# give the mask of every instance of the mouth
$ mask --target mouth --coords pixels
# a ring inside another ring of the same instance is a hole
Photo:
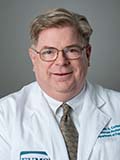
[[[53,79],[58,82],[65,82],[70,80],[72,76],[73,72],[67,72],[63,73],[53,73],[52,76],[53,74]]]
[[[72,74],[72,72],[67,72],[69,73],[53,73],[54,75],[59,76],[66,76]]]

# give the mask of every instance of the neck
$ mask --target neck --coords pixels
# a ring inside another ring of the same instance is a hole
[[[44,92],[49,96],[54,99],[58,101],[65,102],[66,102],[78,95],[83,89],[85,85],[86,84],[82,85],[82,87],[77,90],[74,91],[76,92],[70,91],[72,92],[49,92],[49,90],[45,90],[43,89]]]

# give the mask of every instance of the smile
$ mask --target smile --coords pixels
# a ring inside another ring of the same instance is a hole
[[[72,72],[68,72],[70,73],[53,73],[54,75],[59,76],[64,76],[72,74]]]
[[[64,82],[70,80],[73,73],[74,72],[69,72],[67,73],[53,73],[53,76],[56,81],[60,82]]]

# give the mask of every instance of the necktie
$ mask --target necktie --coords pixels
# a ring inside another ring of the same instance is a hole
[[[63,110],[63,115],[60,122],[60,127],[65,141],[68,152],[69,158],[71,160],[77,160],[77,154],[78,138],[78,133],[72,120],[70,116],[70,113],[72,109],[71,107],[64,103],[62,104]]]

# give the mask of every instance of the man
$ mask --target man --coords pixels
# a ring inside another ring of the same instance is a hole
[[[31,34],[32,45],[29,50],[29,54],[33,65],[33,69],[37,81],[30,84],[19,91],[1,99],[0,104],[0,159],[3,160],[80,160],[114,160],[112,159],[120,160],[120,105],[119,101],[120,97],[120,93],[111,90],[105,89],[97,85],[93,85],[86,80],[87,71],[90,64],[91,48],[89,41],[92,30],[86,18],[85,17],[61,8],[57,8],[39,16],[32,21],[30,34]]]

